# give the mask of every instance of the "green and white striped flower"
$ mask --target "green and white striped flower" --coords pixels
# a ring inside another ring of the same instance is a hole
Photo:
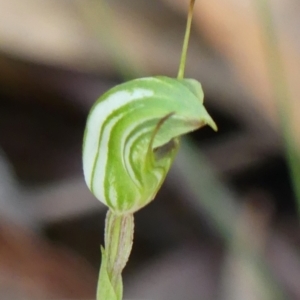
[[[133,213],[149,203],[155,196],[162,184],[171,166],[179,146],[179,136],[195,130],[207,124],[216,130],[216,125],[203,106],[203,93],[200,83],[192,79],[176,79],[160,76],[137,79],[119,85],[113,88],[100,97],[91,109],[87,122],[83,146],[83,166],[86,183],[93,194],[116,214]]]

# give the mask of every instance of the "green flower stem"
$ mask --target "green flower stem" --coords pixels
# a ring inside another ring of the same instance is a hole
[[[185,70],[186,61],[188,46],[190,36],[191,26],[192,21],[193,13],[194,8],[195,0],[191,0],[190,3],[188,15],[187,24],[185,34],[182,51],[180,62],[180,64],[177,78],[179,79],[183,79]]]
[[[102,261],[101,265],[97,291],[97,300],[122,300],[123,289],[122,278],[121,274],[127,262],[132,249],[134,226],[134,219],[133,214],[116,215],[111,211],[109,210],[106,217],[105,230],[105,249],[101,248],[102,256]]]

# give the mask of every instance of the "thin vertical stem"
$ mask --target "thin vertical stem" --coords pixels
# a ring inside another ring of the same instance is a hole
[[[117,215],[109,210],[107,214],[105,226],[105,249],[102,249],[102,259],[97,291],[97,300],[122,300],[123,288],[122,277],[121,275],[131,253],[133,241],[134,223],[134,219],[133,214]]]
[[[182,51],[181,56],[179,69],[177,78],[179,79],[183,79],[185,70],[186,61],[188,46],[190,36],[191,26],[192,21],[193,13],[194,8],[195,0],[191,0],[190,3],[189,9],[187,22],[185,34]]]

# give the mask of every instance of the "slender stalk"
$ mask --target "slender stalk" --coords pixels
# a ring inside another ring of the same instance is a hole
[[[290,117],[291,108],[290,104],[292,100],[286,74],[283,60],[280,51],[278,38],[275,29],[274,22],[271,11],[269,0],[256,0],[257,9],[259,14],[264,32],[266,56],[269,70],[269,74],[273,90],[273,96],[276,101],[277,110],[280,119],[280,123],[284,141],[286,157],[291,174],[291,178],[297,202],[299,218],[300,216],[300,161],[291,124]]]
[[[183,45],[180,62],[178,74],[177,78],[179,79],[183,79],[185,70],[186,61],[188,46],[190,36],[191,26],[192,21],[193,13],[194,8],[195,0],[191,0],[190,2],[188,15],[186,28],[184,40]]]
[[[122,300],[123,289],[122,278],[121,274],[127,262],[131,252],[133,240],[134,224],[134,219],[133,214],[117,215],[109,210],[107,214],[105,226],[105,249],[102,249],[102,259],[98,283],[97,294],[97,300]]]

